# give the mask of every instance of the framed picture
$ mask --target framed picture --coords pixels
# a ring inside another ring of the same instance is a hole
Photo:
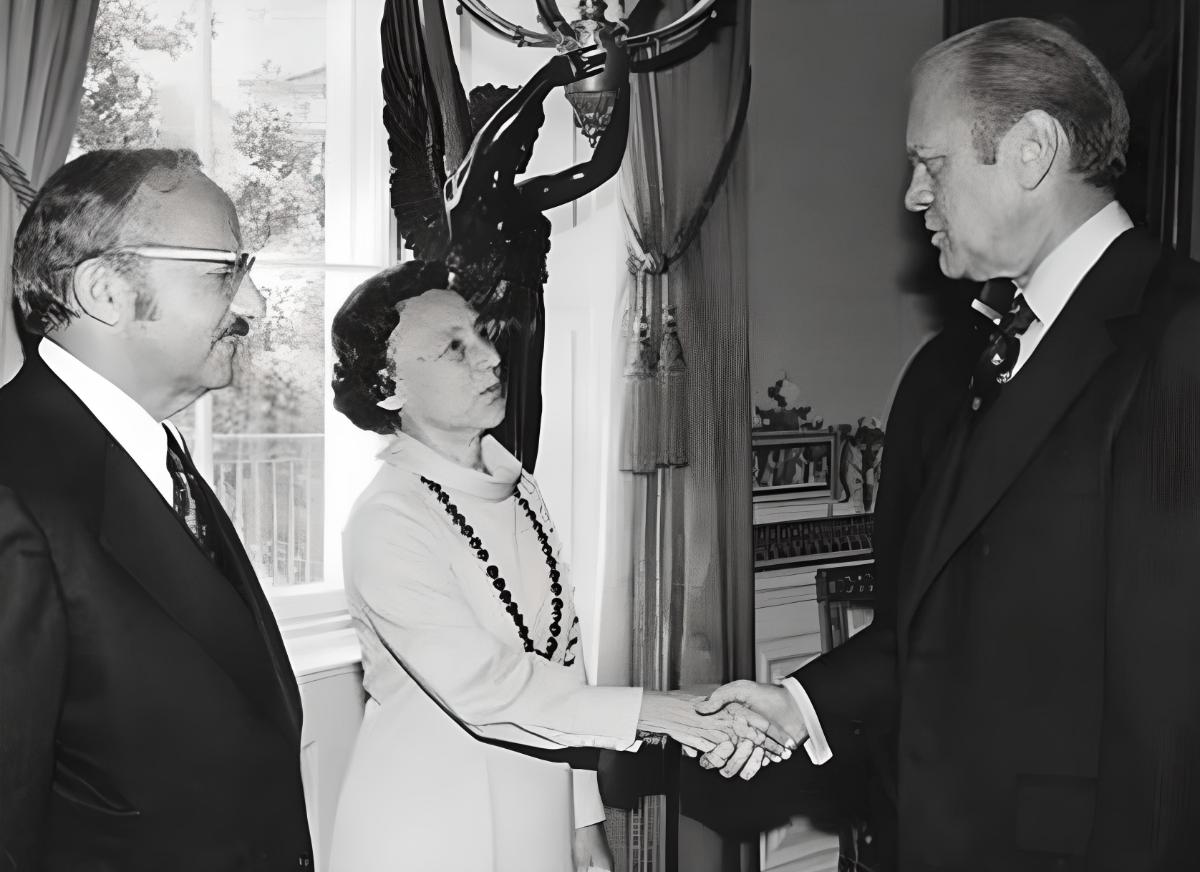
[[[755,502],[783,497],[819,497],[834,498],[835,466],[837,459],[837,434],[834,430],[795,431],[756,431],[752,433],[753,475],[753,491]]]

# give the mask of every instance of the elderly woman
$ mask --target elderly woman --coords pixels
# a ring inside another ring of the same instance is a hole
[[[381,469],[357,501],[344,533],[346,595],[363,651],[364,683],[369,699],[338,807],[332,850],[333,872],[432,870],[551,872],[612,868],[594,769],[580,768],[584,748],[633,749],[639,732],[668,735],[701,754],[748,736],[777,754],[785,751],[760,732],[769,726],[744,710],[697,716],[692,697],[586,683],[580,626],[555,530],[534,481],[496,441],[484,434],[506,415],[497,352],[477,328],[477,314],[447,286],[445,266],[415,262],[385,271],[357,288],[333,321],[335,406],[358,426],[390,437]]]

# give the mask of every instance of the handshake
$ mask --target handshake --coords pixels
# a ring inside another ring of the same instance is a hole
[[[706,698],[682,692],[645,692],[638,725],[639,734],[665,735],[679,742],[688,756],[702,755],[700,765],[706,768],[719,768],[726,778],[736,775],[748,780],[769,763],[785,760],[808,736],[798,707],[789,691],[783,687],[746,681],[736,681],[720,687]]]

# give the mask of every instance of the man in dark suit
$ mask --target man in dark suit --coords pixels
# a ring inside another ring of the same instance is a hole
[[[263,305],[251,280],[233,205],[187,151],[131,150],[88,153],[63,167],[45,184],[20,224],[14,248],[14,290],[26,330],[37,336],[19,373],[0,393],[0,870],[153,870],[297,870],[311,867],[311,849],[299,762],[301,713],[298,691],[275,621],[230,521],[194,467],[177,431],[162,422],[206,392],[229,384],[236,347]]]
[[[718,691],[702,711],[736,700],[750,703],[806,744],[813,764],[875,757],[898,808],[898,867],[903,870],[1074,870],[1136,872],[1197,867],[1200,802],[1200,381],[1200,269],[1134,228],[1111,191],[1123,167],[1129,120],[1119,88],[1093,55],[1061,30],[1031,19],[1011,19],[982,25],[934,47],[916,66],[907,135],[913,175],[904,203],[923,215],[945,275],[980,280],[1010,279],[1016,286],[1012,307],[981,342],[968,328],[950,327],[920,350],[902,380],[887,429],[889,467],[877,503],[876,575],[880,598],[873,626],[774,687],[739,681]],[[731,775],[753,752],[739,748],[723,769]]]

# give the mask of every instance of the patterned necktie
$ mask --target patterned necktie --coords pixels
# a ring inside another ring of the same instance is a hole
[[[1023,296],[1018,294],[1013,301],[1013,307],[990,336],[988,344],[980,355],[971,384],[971,409],[977,412],[991,404],[999,392],[1001,386],[1011,379],[1013,370],[1020,356],[1020,337],[1037,318]]]
[[[207,524],[198,510],[195,494],[200,490],[194,468],[187,462],[184,452],[168,428],[167,466],[173,482],[173,508],[184,522],[194,538],[205,552],[209,552]]]

